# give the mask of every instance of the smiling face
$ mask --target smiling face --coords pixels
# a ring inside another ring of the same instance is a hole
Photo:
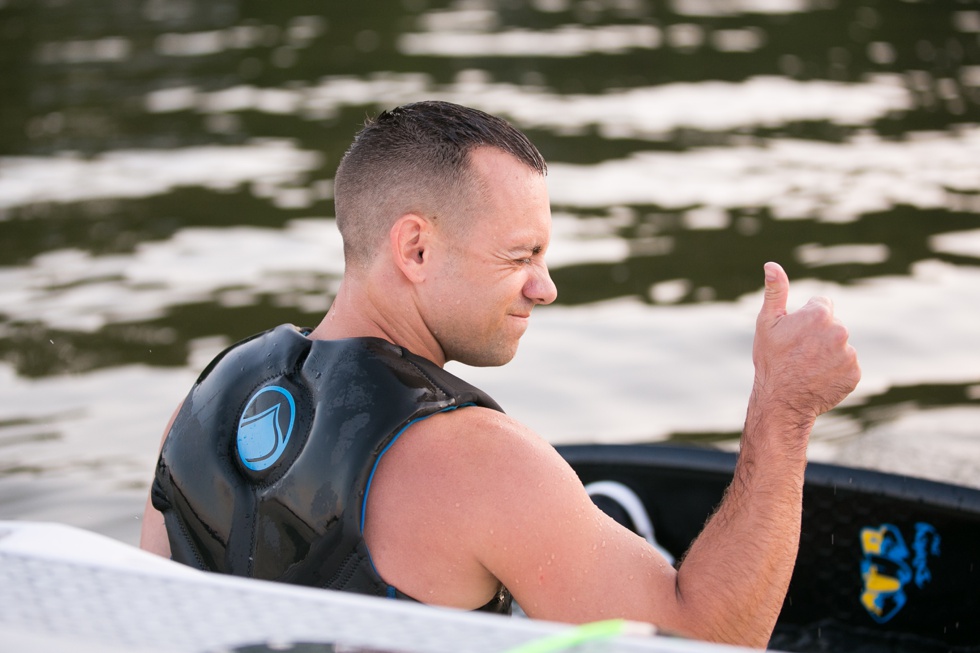
[[[484,147],[471,151],[469,161],[480,191],[475,193],[463,226],[455,228],[447,226],[439,229],[434,273],[428,277],[422,318],[442,349],[446,360],[456,360],[472,366],[492,366],[505,364],[515,356],[520,337],[526,331],[533,306],[553,302],[558,294],[543,260],[552,234],[550,206],[544,176],[499,149]]]

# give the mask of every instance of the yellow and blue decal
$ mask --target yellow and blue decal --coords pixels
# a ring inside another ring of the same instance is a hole
[[[940,537],[934,526],[919,521],[915,526],[915,535],[911,551],[897,526],[886,523],[876,527],[866,527],[861,530],[860,537],[863,556],[861,566],[863,589],[860,599],[863,606],[874,620],[880,623],[889,622],[908,602],[906,590],[910,582],[921,589],[932,577],[928,562],[929,556],[938,557],[940,553]]]

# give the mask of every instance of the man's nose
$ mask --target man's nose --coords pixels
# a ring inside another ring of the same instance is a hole
[[[547,265],[542,263],[540,266],[536,266],[535,270],[525,287],[524,294],[537,304],[550,304],[556,300],[557,296],[557,288],[550,276]]]

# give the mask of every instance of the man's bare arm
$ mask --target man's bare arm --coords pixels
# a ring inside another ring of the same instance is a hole
[[[690,576],[715,560],[728,561],[731,575],[737,576],[727,611],[744,619],[711,618],[719,630],[709,638],[764,646],[774,626],[788,588],[798,550],[807,441],[816,417],[837,405],[855,388],[861,375],[855,352],[847,342],[847,330],[834,319],[832,306],[827,299],[815,298],[794,314],[785,312],[789,283],[781,267],[771,263],[766,266],[767,278],[764,305],[758,317],[753,353],[756,373],[734,479],[722,504],[690,550],[678,575],[678,596],[702,602],[703,594],[719,591]]]

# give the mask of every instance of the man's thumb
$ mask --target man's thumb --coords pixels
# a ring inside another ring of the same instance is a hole
[[[766,316],[772,318],[777,318],[786,314],[786,309],[789,292],[789,278],[779,263],[769,262],[764,265],[765,279],[765,289],[763,306],[759,317]]]

